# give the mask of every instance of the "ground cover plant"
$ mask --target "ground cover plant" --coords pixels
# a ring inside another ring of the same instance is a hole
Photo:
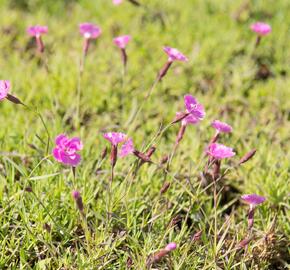
[[[2,123],[0,131],[0,269],[287,269],[289,265],[289,150],[290,64],[289,1],[171,0],[118,0],[76,1],[0,0],[0,48],[0,118]]]

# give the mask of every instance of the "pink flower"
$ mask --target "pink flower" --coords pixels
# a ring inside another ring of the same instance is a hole
[[[218,133],[222,132],[224,133],[228,133],[232,132],[232,127],[226,123],[222,122],[218,120],[214,120],[212,123],[212,127],[215,128]]]
[[[206,151],[208,155],[209,155],[216,159],[220,159],[229,158],[235,155],[235,153],[232,148],[226,146],[218,143],[213,143],[209,145]]]
[[[27,28],[27,33],[31,36],[35,37],[39,37],[43,34],[46,34],[48,32],[48,28],[47,26],[43,26],[37,25],[35,26],[31,26]]]
[[[202,105],[191,95],[185,95],[184,97],[184,101],[187,113],[189,113],[191,114],[184,119],[188,118],[189,123],[194,123],[204,119],[205,115],[205,111],[203,105]]]
[[[121,4],[123,0],[114,0],[112,1],[114,5],[120,5]]]
[[[131,39],[131,36],[129,35],[123,35],[125,36],[121,36],[114,38],[114,39],[115,46],[116,44],[119,48],[124,49],[125,49],[126,46]]]
[[[248,214],[248,228],[249,232],[252,228],[254,223],[254,217],[255,207],[260,204],[264,202],[266,199],[265,197],[254,194],[247,194],[242,196],[241,195],[241,199],[245,201],[246,203],[250,205],[249,211]]]
[[[122,149],[120,156],[123,157],[131,153],[131,149],[133,146],[133,142],[128,139],[127,135],[123,133],[117,132],[109,132],[103,134],[103,137],[110,142],[112,146],[111,149],[111,153],[110,158],[112,167],[113,169],[117,161],[118,153],[118,144],[123,143],[125,143],[125,145]],[[128,142],[128,144],[127,144],[124,142]]]
[[[257,205],[258,205],[264,202],[266,199],[265,197],[257,195],[258,194],[248,194],[241,196],[242,200],[243,200],[253,208]]]
[[[163,49],[168,56],[169,57],[168,60],[170,62],[177,61],[181,61],[183,62],[188,61],[188,58],[185,56],[179,51],[175,48],[168,47],[164,47]]]
[[[262,22],[257,22],[253,24],[252,24],[250,28],[251,28],[251,30],[258,34],[260,36],[265,36],[269,34],[272,30],[270,25]]]
[[[134,152],[135,149],[134,148],[133,142],[131,138],[129,138],[122,146],[121,148],[120,157],[124,157]]]
[[[103,136],[105,139],[109,141],[112,145],[116,146],[120,143],[122,143],[126,141],[127,139],[127,135],[123,133],[119,132],[107,132],[109,133],[104,133]]]
[[[87,22],[85,23],[81,23],[79,26],[79,28],[80,34],[84,36],[84,38],[89,39],[95,39],[99,37],[102,32],[99,26],[95,25],[91,23],[87,23]]]
[[[56,146],[53,150],[53,155],[56,160],[66,165],[69,165],[75,167],[79,164],[81,159],[80,155],[75,152],[82,150],[83,146],[83,145],[79,138],[77,137],[70,139],[65,135],[61,134],[57,136],[55,140]]]
[[[165,248],[166,251],[172,251],[176,249],[177,245],[175,242],[172,242],[168,244]]]
[[[0,80],[0,100],[2,100],[6,98],[11,87],[10,81],[8,80]]]
[[[190,114],[188,115],[181,120],[181,124],[184,126],[187,126],[189,124],[195,124],[199,122],[199,120],[194,116]],[[185,114],[181,112],[177,112],[175,117],[176,119],[183,116]]]

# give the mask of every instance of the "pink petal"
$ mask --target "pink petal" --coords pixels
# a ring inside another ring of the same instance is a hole
[[[214,120],[212,123],[212,127],[216,129],[219,132],[228,133],[232,132],[232,127],[226,123],[224,122],[222,122],[218,120]]]
[[[250,29],[259,35],[262,36],[268,35],[272,30],[270,25],[262,22],[257,22],[253,24],[252,24],[250,28],[252,28]]]
[[[79,151],[83,149],[83,145],[80,139],[81,138],[75,137],[71,139],[70,139],[68,143],[67,147],[76,150],[74,151]]]
[[[209,155],[215,158],[216,159],[220,159],[229,158],[235,155],[235,153],[232,148],[226,146],[221,144],[215,143],[213,143],[209,145],[206,151],[208,155]]]
[[[193,115],[191,114],[187,116],[182,120],[182,125],[195,124],[199,122],[199,121],[200,120]]]
[[[247,194],[240,197],[247,203],[251,205],[255,206],[264,202],[266,199],[265,197],[257,195],[258,194]]]
[[[100,36],[102,32],[100,27],[91,23],[85,22],[87,23],[81,23],[79,26],[79,30],[81,35],[82,35],[86,38],[96,39],[96,38]]]
[[[61,152],[60,151],[61,161],[62,163],[66,165],[69,165],[74,167],[78,165],[80,162],[81,158],[79,154],[69,155],[65,154],[67,153]]]
[[[131,36],[127,35],[123,35],[125,36],[121,36],[114,38],[114,43],[120,48],[124,49],[128,43],[131,39]]]
[[[195,97],[194,97],[191,95],[185,95],[184,97],[184,101],[187,112],[191,113],[193,116],[199,120],[202,120],[205,116],[205,111],[203,105],[199,103],[198,102]]]
[[[54,148],[52,153],[54,157],[57,161],[62,162],[61,154],[61,150],[58,148],[56,147]]]
[[[116,146],[116,145],[125,141],[127,137],[127,135],[123,133],[119,132],[107,132],[109,133],[105,133],[104,132],[103,137],[114,145]]]
[[[11,84],[9,80],[0,80],[0,100],[2,100],[6,98],[11,87]]]
[[[114,0],[112,1],[114,5],[119,5],[124,1],[122,0]]]
[[[65,148],[67,143],[69,140],[69,139],[65,134],[61,134],[57,136],[55,140],[56,145],[62,148]]]
[[[182,62],[188,61],[188,58],[175,48],[167,47],[167,46],[163,48],[164,52],[168,55],[169,58],[167,59],[170,61],[184,61]]]
[[[120,157],[124,157],[132,153],[134,150],[133,142],[131,138],[130,138],[122,145],[120,153]]]
[[[42,34],[46,34],[48,31],[48,27],[46,26],[34,25],[36,26],[31,26],[27,28],[27,33],[31,36],[40,36]]]

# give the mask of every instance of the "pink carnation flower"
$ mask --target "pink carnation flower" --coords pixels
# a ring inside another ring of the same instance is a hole
[[[95,25],[91,23],[87,23],[81,23],[79,26],[79,28],[80,34],[84,36],[84,38],[89,39],[94,39],[98,38],[101,34],[102,32],[99,26]]]
[[[124,157],[134,152],[135,149],[134,148],[133,142],[131,138],[129,138],[122,146],[121,148],[120,157]]]
[[[37,25],[35,26],[31,26],[27,28],[27,33],[31,36],[36,37],[40,37],[42,35],[47,33],[48,32],[48,28],[47,26],[43,26]]]
[[[242,196],[241,195],[242,200],[243,200],[253,208],[254,207],[257,205],[258,205],[264,202],[266,199],[265,197],[257,195],[258,194],[247,194]]]
[[[220,159],[229,158],[235,155],[235,153],[232,148],[226,146],[218,143],[213,143],[209,145],[206,151],[208,155],[209,155],[216,159]]]
[[[112,145],[116,146],[120,143],[122,143],[126,141],[127,139],[127,135],[123,133],[119,132],[107,132],[109,133],[104,133],[103,136],[105,139],[109,141]]]
[[[82,150],[83,146],[83,145],[79,138],[77,137],[70,139],[65,135],[61,134],[56,137],[55,142],[56,146],[53,150],[53,155],[56,160],[61,163],[75,167],[79,164],[81,159],[80,155],[75,152]]]
[[[272,30],[270,25],[262,22],[257,22],[253,24],[252,24],[250,28],[251,28],[251,30],[258,34],[260,36],[265,36],[269,34]]]
[[[168,56],[169,57],[168,60],[170,62],[177,61],[181,61],[183,62],[188,61],[188,58],[175,48],[168,47],[164,47],[163,49]]]
[[[199,119],[194,116],[195,115],[190,114],[187,116],[183,119],[182,118],[181,124],[185,126],[190,125],[188,124],[193,124],[193,125],[198,123],[199,121]],[[176,116],[177,118],[180,113],[177,113]]]
[[[114,5],[119,5],[124,1],[122,0],[114,0],[112,1]]]
[[[172,242],[168,244],[165,248],[166,251],[172,251],[176,249],[177,245],[175,242]]]
[[[10,81],[6,80],[0,80],[0,100],[2,100],[6,98],[11,87]]]
[[[116,44],[119,48],[124,49],[125,49],[126,46],[131,39],[131,36],[129,35],[123,35],[125,36],[121,36],[114,38],[114,39],[115,46]]]
[[[214,120],[212,123],[212,127],[215,128],[218,133],[221,132],[225,133],[229,133],[232,132],[232,127],[226,123],[222,122],[218,120]]]
[[[191,113],[184,119],[183,120],[185,124],[186,122],[194,124],[204,119],[205,115],[205,111],[203,105],[202,105],[191,95],[185,95],[184,97],[184,101],[187,113]]]

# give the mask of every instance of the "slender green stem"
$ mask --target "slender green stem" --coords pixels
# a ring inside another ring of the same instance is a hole
[[[51,139],[49,131],[45,122],[40,112],[36,111],[36,113],[39,117],[44,127],[47,134],[47,138],[46,151],[46,155],[48,155],[49,151],[50,141]]]
[[[216,180],[212,180],[214,181],[214,258],[216,262],[217,256],[217,236],[218,238],[217,231],[217,198],[218,200],[217,195],[217,187]]]
[[[76,122],[75,124],[77,128],[80,126],[80,112],[81,94],[81,82],[84,70],[85,60],[85,52],[82,52],[81,61],[80,59],[79,68],[78,78],[77,87],[77,96],[76,113]]]
[[[131,121],[131,125],[130,127],[132,128],[129,128],[127,134],[129,134],[132,130],[134,126],[132,125],[134,124],[136,119],[137,119],[137,117],[141,112],[146,102],[150,97],[157,84],[160,81],[156,79],[147,93],[145,97],[141,103],[138,110]]]

